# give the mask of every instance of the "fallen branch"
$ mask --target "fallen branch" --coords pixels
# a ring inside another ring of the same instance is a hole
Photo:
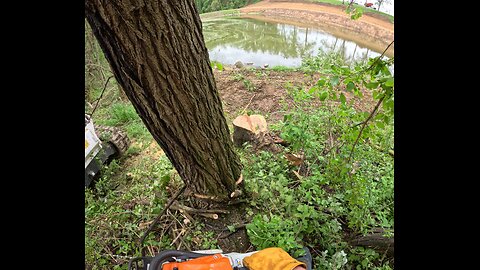
[[[385,253],[390,258],[394,256],[394,237],[384,237],[384,230],[377,230],[370,234],[363,236],[359,236],[355,238],[350,240],[349,243],[354,246],[359,246],[368,247],[376,250],[381,253]]]
[[[215,220],[219,218],[218,214],[210,213],[195,213],[195,214],[205,217],[210,218]]]
[[[302,180],[302,177],[297,171],[293,170],[293,172],[298,179],[301,180]]]
[[[125,256],[113,254],[100,254],[100,256],[104,257],[108,257],[113,258],[117,263],[117,259],[123,260],[127,261],[133,259],[131,258],[135,258],[130,256]]]
[[[214,213],[227,214],[231,213],[227,210],[221,209],[197,209],[182,205],[177,202],[175,202],[172,206],[171,208],[174,210],[184,210],[191,213]],[[175,209],[176,208],[178,209]]]
[[[185,242],[184,241],[185,238],[190,231],[191,230],[187,230],[184,234],[182,238],[180,238],[180,240],[177,246],[177,250],[181,250],[181,247],[183,243],[186,247],[187,246]]]
[[[186,232],[186,230],[182,228],[180,232],[176,237],[170,244],[171,247],[178,239],[182,234]]]
[[[235,184],[238,185],[243,181],[243,174],[241,174],[238,180],[237,180]]]
[[[186,187],[187,186],[183,186],[172,198],[167,204],[160,214],[157,217],[150,226],[140,239],[140,245],[141,251],[143,258],[145,255],[145,253],[143,248],[143,244],[147,235],[150,233],[153,228],[158,222],[163,215],[171,206],[176,199],[182,194]]]
[[[211,201],[223,203],[224,202],[227,200],[226,198],[213,196],[206,195],[193,193],[192,195],[197,198],[200,199],[205,200],[209,200]]]
[[[232,200],[227,203],[227,205],[234,205],[244,203],[249,201],[246,199],[234,199],[236,200]]]
[[[181,212],[181,213],[184,217],[185,218],[184,221],[185,224],[190,223],[195,221],[195,219],[190,215],[186,212]],[[185,220],[185,219],[189,221],[187,223]]]
[[[235,191],[230,194],[231,199],[232,198],[235,198],[240,197],[243,193],[241,190],[237,189]]]
[[[153,223],[153,221],[149,221],[147,222],[143,222],[139,224],[138,228],[141,230],[142,230]]]
[[[243,113],[244,115],[248,107],[251,103],[253,99],[256,95],[256,92],[250,99],[247,105],[246,106],[243,110],[241,114],[243,115]]]

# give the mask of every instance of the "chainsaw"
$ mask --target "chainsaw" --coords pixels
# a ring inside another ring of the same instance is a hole
[[[159,253],[153,257],[145,255],[144,244],[145,240],[154,227],[158,222],[163,213],[163,211],[153,222],[140,239],[141,254],[142,256],[129,259],[128,270],[249,270],[243,263],[243,259],[259,251],[245,253],[225,253],[220,249],[192,251],[178,250],[166,250]],[[313,270],[312,257],[308,247],[303,247],[304,255],[295,259],[306,264],[306,270]],[[164,209],[168,209],[169,205],[185,190],[185,185],[173,197]]]
[[[131,270],[212,270],[248,270],[248,268],[243,265],[243,258],[250,256],[259,251],[255,251],[247,253],[238,253],[234,252],[230,253],[224,253],[219,249],[214,250],[187,251],[181,250],[170,250],[162,251],[153,257],[145,256],[132,258],[129,262],[128,269]],[[307,270],[312,270],[312,257],[307,247],[304,247],[305,255],[296,259],[305,263],[307,267]],[[142,263],[143,267],[140,266]]]

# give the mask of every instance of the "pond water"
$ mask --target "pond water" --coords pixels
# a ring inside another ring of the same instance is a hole
[[[255,18],[234,17],[203,21],[203,30],[205,42],[209,52],[210,60],[218,61],[225,64],[233,64],[239,60],[245,63],[251,63],[255,66],[261,66],[267,64],[271,67],[277,65],[292,67],[300,66],[303,57],[315,55],[321,50],[325,52],[335,51],[340,53],[345,60],[349,61],[354,60],[363,61],[371,57],[379,56],[382,52],[378,46],[371,46],[367,43],[349,40],[345,35],[341,37],[330,30],[322,29],[317,26],[313,27],[301,26]]]

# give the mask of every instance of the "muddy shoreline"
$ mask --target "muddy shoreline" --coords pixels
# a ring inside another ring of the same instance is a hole
[[[304,27],[319,27],[343,39],[352,41],[381,52],[394,40],[394,24],[379,15],[364,14],[357,20],[352,20],[345,11],[345,7],[318,3],[311,3],[299,1],[295,2],[263,1],[258,3],[239,9],[241,17],[255,18],[269,21],[286,23]],[[393,57],[394,53],[394,45],[385,53],[389,57]]]

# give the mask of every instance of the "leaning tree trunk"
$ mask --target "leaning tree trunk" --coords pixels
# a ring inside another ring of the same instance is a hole
[[[146,126],[171,161],[185,183],[195,193],[219,198],[226,200],[235,189],[235,183],[241,174],[241,164],[235,152],[214,80],[207,49],[204,43],[200,18],[192,0],[155,0],[147,1],[125,0],[85,0],[85,15],[109,62],[116,79],[132,103]]]

